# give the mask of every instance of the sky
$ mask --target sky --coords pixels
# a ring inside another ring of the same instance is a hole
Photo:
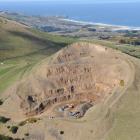
[[[39,3],[39,1],[54,2],[65,2],[63,3],[71,2],[76,3],[74,2],[79,3],[114,3],[115,2],[120,3],[124,2],[122,3],[127,2],[125,3],[132,2],[140,2],[140,0],[0,0],[0,2],[7,2],[5,1],[16,2],[14,1],[18,2],[22,2],[27,1],[25,2],[30,1],[38,1]]]

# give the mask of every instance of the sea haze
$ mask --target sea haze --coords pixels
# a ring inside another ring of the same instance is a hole
[[[29,15],[49,16],[66,16],[70,19],[92,22],[97,23],[111,24],[116,25],[131,26],[136,27],[140,27],[140,20],[139,16],[140,10],[140,3],[118,3],[94,4],[59,4],[43,2],[0,2],[0,10],[12,12],[17,12]]]

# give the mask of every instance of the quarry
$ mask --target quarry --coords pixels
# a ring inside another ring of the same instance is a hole
[[[106,136],[111,130],[116,132],[117,131],[111,129],[116,125],[115,121],[119,121],[122,123],[118,124],[123,128],[125,126],[121,121],[123,117],[119,118],[120,114],[127,113],[133,114],[133,111],[138,108],[139,98],[137,90],[139,90],[139,65],[139,61],[135,58],[123,53],[117,49],[110,48],[109,44],[97,42],[77,40],[70,38],[60,37],[37,31],[19,23],[2,18],[1,29],[2,33],[1,38],[1,42],[5,45],[3,50],[2,48],[0,57],[1,61],[0,70],[0,139],[21,140],[73,140],[99,140]],[[121,113],[116,114],[119,108],[124,109]],[[11,43],[15,51],[9,51]],[[122,133],[121,128],[117,132]],[[127,120],[124,116],[125,121],[127,124]],[[135,52],[130,50],[131,54]],[[129,122],[137,121],[137,119],[134,120]],[[130,134],[134,132],[129,131]]]
[[[50,118],[79,118],[83,117],[86,112],[91,108],[104,101],[108,99],[108,97],[112,95],[114,90],[118,88],[123,87],[128,81],[128,80],[124,73],[126,73],[124,69],[120,66],[125,65],[125,69],[129,66],[116,54],[113,54],[111,50],[105,47],[84,42],[82,43],[76,43],[69,46],[63,49],[58,52],[53,56],[46,61],[39,64],[38,68],[34,69],[30,76],[26,78],[21,80],[14,88],[14,93],[10,94],[9,102],[11,97],[15,95],[18,100],[20,112],[22,112],[23,116],[28,117],[36,116],[42,114],[46,114]]]

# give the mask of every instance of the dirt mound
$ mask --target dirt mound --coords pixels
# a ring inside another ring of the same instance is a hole
[[[36,68],[33,72],[31,76],[22,80],[17,84],[15,90],[14,88],[14,93],[10,94],[9,102],[14,102],[10,98],[16,97],[18,99],[17,103],[25,116],[31,116],[40,114],[44,112],[48,112],[56,117],[58,113],[54,113],[57,106],[61,104],[61,103],[66,104],[70,102],[77,102],[72,111],[79,105],[81,104],[81,102],[93,104],[95,105],[106,100],[113,92],[113,91],[119,87],[123,87],[128,82],[127,75],[127,69],[129,69],[129,66],[119,53],[105,47],[92,44],[88,43],[75,43],[63,49],[57,53],[48,60],[44,61],[38,66]],[[16,104],[14,107],[16,108]]]

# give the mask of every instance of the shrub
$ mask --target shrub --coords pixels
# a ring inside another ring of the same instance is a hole
[[[2,135],[0,133],[0,140],[24,140],[24,138],[20,139],[21,138],[13,138],[8,136]]]
[[[19,123],[19,126],[24,126],[26,123],[26,121],[23,121]]]
[[[4,104],[3,103],[3,102],[0,98],[0,105]]]
[[[38,119],[34,118],[31,118],[26,120],[30,123],[36,123]]]
[[[60,134],[63,135],[64,133],[64,131],[60,131]]]
[[[23,126],[27,124],[25,123],[35,123],[39,120],[41,119],[39,118],[28,118],[30,119],[26,119],[26,120],[19,123],[19,126]]]
[[[10,129],[10,131],[14,134],[16,134],[18,129],[18,127],[16,126],[12,126]]]
[[[124,80],[120,80],[120,86],[124,86]]]
[[[5,118],[7,117],[0,116],[0,123],[5,123],[9,121],[11,119],[9,118]]]
[[[29,133],[26,133],[23,135],[28,136],[29,136]]]
[[[5,136],[0,134],[0,140],[15,140],[11,137]]]
[[[7,126],[8,129],[10,129],[10,126]]]
[[[120,41],[119,39],[119,43],[124,44],[126,44],[127,43],[125,39],[121,39]]]

